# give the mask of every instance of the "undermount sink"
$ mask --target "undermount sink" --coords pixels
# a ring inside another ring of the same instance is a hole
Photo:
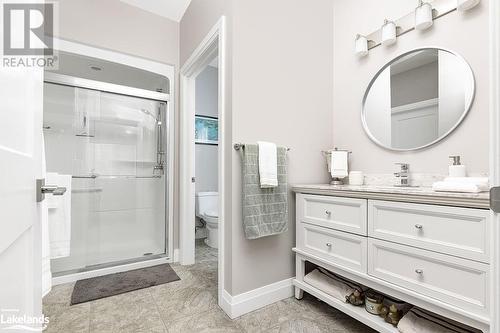
[[[418,188],[421,186],[415,185],[390,185],[392,186],[387,186],[389,187],[404,188]],[[382,187],[384,187],[383,185]]]

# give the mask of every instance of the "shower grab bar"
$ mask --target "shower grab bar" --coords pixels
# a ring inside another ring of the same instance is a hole
[[[134,178],[139,179],[158,178],[162,178],[162,175],[144,176],[126,176],[128,175],[121,176],[103,175],[99,176],[99,177],[108,178]],[[96,175],[92,175],[90,176],[72,176],[73,179],[94,179],[98,177],[98,176]]]

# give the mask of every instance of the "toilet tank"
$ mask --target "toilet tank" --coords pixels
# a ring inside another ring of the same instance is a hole
[[[218,212],[218,199],[219,197],[218,192],[198,192],[196,195],[196,215],[200,215],[206,212]]]

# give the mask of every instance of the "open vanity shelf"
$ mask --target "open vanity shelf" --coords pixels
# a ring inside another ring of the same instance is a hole
[[[408,194],[399,188],[391,190],[386,186],[379,192],[374,187],[333,186],[306,185],[294,187],[297,203],[296,247],[292,250],[296,253],[296,277],[294,281],[296,299],[300,299],[304,291],[318,298],[378,331],[385,333],[394,333],[399,331],[380,317],[368,313],[364,307],[357,307],[339,300],[305,282],[306,262],[326,269],[334,273],[378,291],[442,316],[489,333],[490,293],[490,219],[487,194],[469,195],[426,194],[426,190],[407,189]]]
[[[398,329],[387,323],[386,323],[382,317],[369,314],[363,306],[359,307],[344,303],[316,288],[306,283],[295,280],[294,285],[330,305],[338,309],[366,325],[383,333],[399,333]]]
[[[373,315],[367,312],[364,306],[354,306],[341,301],[314,287],[302,281],[295,279],[294,282],[295,287],[300,289],[312,295],[330,305],[338,309],[357,320],[378,331],[384,333],[399,333],[398,329],[386,322],[382,317]]]

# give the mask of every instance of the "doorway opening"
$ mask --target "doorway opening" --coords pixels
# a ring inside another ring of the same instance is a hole
[[[218,58],[214,58],[212,62],[204,68],[195,80],[195,197],[195,263],[212,262],[217,263],[218,235],[218,222],[219,218],[218,205],[219,200],[218,185],[218,64]]]
[[[224,34],[225,20],[223,16],[194,51],[181,69],[180,148],[180,211],[179,215],[180,231],[179,248],[181,265],[190,265],[203,262],[214,263],[209,273],[213,274],[217,277],[218,303],[221,304],[224,287],[224,205],[225,201],[224,190],[224,148],[225,144],[224,129],[225,101],[225,39]]]

